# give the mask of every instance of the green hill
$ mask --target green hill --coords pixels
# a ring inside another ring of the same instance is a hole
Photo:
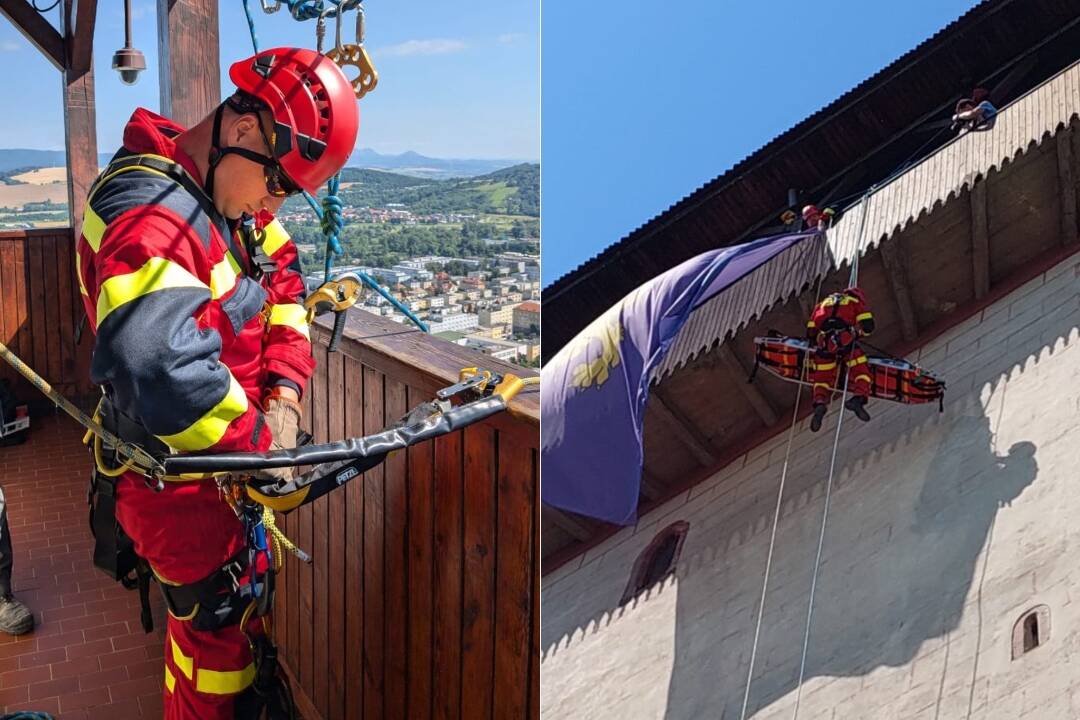
[[[417,214],[439,213],[494,214],[539,216],[539,165],[526,163],[468,179],[430,180],[370,169],[347,168],[342,171],[340,197],[348,207],[385,207],[391,204],[399,204]],[[307,205],[302,198],[293,198],[287,204],[286,211],[299,209]]]

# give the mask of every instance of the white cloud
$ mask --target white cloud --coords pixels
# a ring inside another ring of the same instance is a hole
[[[386,56],[438,55],[459,52],[467,48],[467,44],[463,41],[451,39],[428,39],[426,40],[410,40],[397,44],[384,47],[378,50],[378,54]]]
[[[499,44],[506,45],[514,45],[525,37],[523,33],[505,33],[498,36],[497,40]]]
[[[0,41],[0,52],[16,52],[22,49],[22,45],[15,41]]]

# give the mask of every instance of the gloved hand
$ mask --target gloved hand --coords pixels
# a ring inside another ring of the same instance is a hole
[[[301,406],[294,400],[276,394],[268,396],[264,402],[265,418],[273,439],[270,447],[270,451],[285,449],[290,449],[295,447],[301,413]],[[286,482],[292,479],[294,471],[293,467],[283,467],[256,471],[255,476],[262,479]]]

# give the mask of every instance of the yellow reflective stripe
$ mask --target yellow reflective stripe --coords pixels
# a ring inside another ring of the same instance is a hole
[[[196,690],[205,693],[225,695],[240,693],[252,684],[256,672],[253,662],[243,669],[236,671],[218,671],[199,668],[196,681]]]
[[[811,320],[807,322],[807,327],[810,328],[814,328],[817,326],[816,325],[815,321]]]
[[[262,248],[267,255],[272,257],[283,245],[291,239],[287,232],[279,221],[276,218],[263,229]]]
[[[268,322],[269,326],[284,326],[292,328],[310,341],[310,335],[307,310],[298,303],[272,305]]]
[[[99,289],[97,304],[97,324],[98,328],[110,312],[127,303],[156,291],[179,287],[208,288],[205,284],[181,266],[164,258],[152,257],[139,269],[131,273],[116,275],[105,280]]]
[[[166,664],[165,669],[165,687],[170,693],[174,691],[176,680],[168,666]]]
[[[847,367],[853,367],[860,364],[867,363],[868,359],[865,355],[857,359],[847,361]]]
[[[95,196],[97,191],[113,178],[122,173],[139,170],[149,172],[171,179],[167,174],[150,167],[143,165],[132,165],[114,171],[102,177],[100,181],[95,185],[88,199],[88,203]],[[166,157],[150,153],[144,153],[137,156],[130,156],[121,160],[129,160],[133,157],[143,157],[156,159],[163,162],[175,165],[175,161]]]
[[[866,320],[872,319],[872,313],[866,312],[856,316],[856,321],[859,322]]]
[[[193,665],[193,658],[185,655],[171,636],[170,641],[172,648],[172,654],[174,663],[187,679],[191,680],[194,674]]]
[[[830,388],[832,384],[826,383],[814,383],[813,387],[816,388]]]
[[[231,253],[227,250],[224,258],[213,267],[210,274],[210,286],[212,298],[218,299],[227,293],[235,286],[237,277],[242,272],[239,264],[233,257]]]
[[[89,201],[84,209],[84,215],[82,229],[82,234],[94,252],[98,252],[102,238],[106,230],[106,225],[100,216],[97,215],[90,206]]]
[[[868,382],[871,381],[871,376],[867,374],[859,374],[854,377],[853,380],[856,381],[863,379],[867,380]]]
[[[81,270],[81,257],[76,249],[75,256],[75,268],[80,291],[81,294],[88,297],[88,292],[86,289]]]
[[[248,399],[241,385],[230,373],[230,388],[222,400],[186,429],[176,434],[165,436],[158,436],[160,440],[172,448],[182,451],[198,451],[207,449],[220,441],[232,421],[243,414],[248,409]]]
[[[814,363],[814,370],[829,370],[833,369],[838,365],[834,362],[830,363]]]

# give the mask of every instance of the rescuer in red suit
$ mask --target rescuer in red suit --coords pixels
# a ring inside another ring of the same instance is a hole
[[[845,363],[849,375],[848,390],[851,396],[844,405],[863,421],[869,421],[870,417],[865,408],[871,389],[871,378],[866,356],[857,344],[858,338],[873,333],[874,321],[863,291],[857,287],[851,287],[824,298],[814,309],[807,324],[807,337],[811,343],[812,354],[809,360],[810,381],[813,385],[813,415],[810,427],[814,433],[820,429],[833,389],[837,387],[840,363]]]
[[[77,245],[78,273],[85,309],[95,336],[91,379],[105,390],[103,414],[111,431],[157,455],[178,452],[258,452],[295,446],[301,411],[298,401],[314,368],[307,315],[301,303],[306,293],[295,246],[274,215],[287,197],[303,190],[314,193],[343,166],[355,146],[359,116],[354,90],[341,69],[325,56],[307,49],[274,48],[232,65],[229,76],[239,89],[198,124],[188,129],[144,109],[136,109],[125,129],[123,147],[91,188]],[[241,519],[222,498],[213,479],[165,482],[163,490],[152,489],[143,476],[128,470],[109,486],[115,501],[115,519],[158,580],[169,610],[164,657],[164,712],[166,720],[224,720],[259,717],[277,666],[262,625],[271,605],[267,553],[251,541],[258,525]],[[282,468],[261,473],[279,481],[290,477],[293,469]],[[109,480],[96,474],[97,488]]]

